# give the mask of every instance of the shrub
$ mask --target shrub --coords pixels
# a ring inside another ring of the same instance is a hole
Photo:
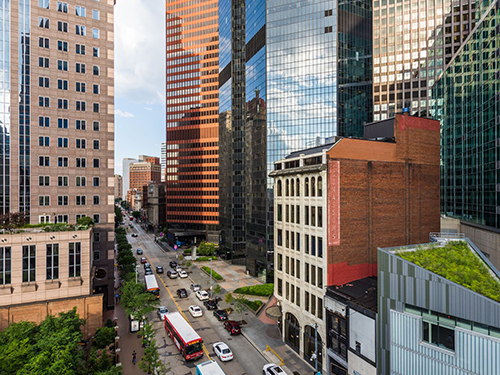
[[[271,283],[269,284],[257,285],[238,288],[234,291],[234,293],[245,294],[249,295],[262,296],[266,297],[271,296],[274,290],[274,285],[275,284]]]
[[[202,242],[197,250],[197,254],[198,254],[201,256],[213,256],[213,255],[215,251],[215,244],[212,243]]]
[[[94,342],[95,346],[99,349],[102,349],[113,343],[116,335],[115,329],[111,327],[102,327],[97,330],[97,331],[94,337]]]
[[[204,261],[217,260],[217,257],[213,256],[203,256],[201,257],[196,257],[198,258],[194,260],[196,261]]]
[[[258,308],[263,305],[263,302],[259,300],[250,301],[250,300],[243,298],[239,298],[238,300],[250,308],[254,311],[257,311]]]
[[[212,274],[213,279],[219,281],[223,280],[222,276],[215,271],[210,268],[211,267],[204,266],[202,267],[201,267],[208,275]]]

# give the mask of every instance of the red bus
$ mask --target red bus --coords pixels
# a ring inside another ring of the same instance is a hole
[[[165,319],[165,326],[168,336],[172,338],[174,343],[186,361],[198,359],[203,356],[203,342],[201,338],[186,320],[182,316],[179,312],[167,313]]]
[[[145,281],[145,287],[147,292],[152,294],[156,296],[156,298],[160,298],[160,296],[159,292],[160,292],[156,279],[154,275],[147,275],[144,277]]]

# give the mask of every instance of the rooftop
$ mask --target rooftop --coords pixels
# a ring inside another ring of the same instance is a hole
[[[439,242],[417,246],[409,246],[401,248],[394,248],[390,250],[398,256],[462,286],[493,300],[500,302],[500,273],[484,256],[479,250],[466,241],[449,240],[449,241],[444,240]]]
[[[328,294],[335,298],[339,296],[346,302],[351,302],[363,307],[374,312],[377,312],[377,277],[368,277],[351,282],[338,287],[330,286],[326,289]]]
[[[55,224],[49,223],[47,224],[36,224],[32,225],[30,224],[18,227],[12,228],[4,228],[0,226],[0,233],[5,234],[33,233],[59,232],[76,231],[82,231],[87,230],[92,227],[88,225],[70,225],[65,223],[61,223]]]

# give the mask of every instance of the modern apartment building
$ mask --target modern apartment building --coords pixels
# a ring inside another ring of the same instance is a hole
[[[182,0],[167,0],[166,5],[166,143],[166,177],[167,225],[172,227],[213,231],[218,230],[219,218],[218,209],[219,203],[218,187],[219,169],[218,161],[219,139],[218,58],[219,43],[218,22],[218,0],[209,0],[197,2]]]
[[[381,375],[389,374],[414,375],[433,374],[437,375],[482,374],[497,374],[500,369],[498,359],[500,355],[500,273],[487,258],[469,239],[458,236],[449,237],[437,234],[435,243],[378,249],[378,290],[379,312],[377,323],[377,373]]]
[[[82,0],[78,4],[52,0],[6,2],[0,3],[1,23],[4,35],[1,41],[0,67],[3,92],[1,97],[0,142],[0,205],[2,213],[24,212],[31,224],[62,222],[75,224],[79,217],[88,216],[97,222],[93,236],[93,267],[100,272],[92,281],[92,292],[104,294],[104,305],[111,308],[114,304],[113,269],[114,245],[114,215],[113,211],[114,197],[114,35],[113,0],[98,1]]]
[[[498,1],[488,1],[477,4],[475,29],[448,65],[434,88],[434,94],[436,102],[436,118],[441,120],[442,129],[441,152],[441,211],[448,217],[459,219],[460,223],[456,230],[467,235],[489,258],[496,267],[500,269],[500,201],[498,179],[498,171],[500,167],[500,157],[498,153],[500,122],[500,90],[498,83],[500,76],[500,68],[498,61],[500,34],[498,27],[500,23],[500,10]]]
[[[373,5],[373,111],[375,121],[382,120],[404,111],[422,117],[433,117],[434,103],[431,93],[431,88],[474,27],[476,2],[468,0],[451,1],[447,0],[414,1],[374,0]]]

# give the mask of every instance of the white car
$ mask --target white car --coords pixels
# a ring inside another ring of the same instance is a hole
[[[263,366],[263,375],[286,375],[285,371],[279,366],[274,364],[267,364]]]
[[[161,321],[162,321],[165,319],[166,313],[167,315],[169,311],[168,310],[165,306],[159,306],[157,310],[157,314]]]
[[[194,292],[195,292],[199,290],[201,290],[201,286],[197,284],[191,284],[190,289]]]
[[[187,272],[183,270],[179,271],[179,277],[182,278],[187,278],[188,276]]]
[[[196,297],[201,301],[210,299],[209,298],[209,293],[203,290],[199,290],[195,292]]]
[[[194,317],[199,317],[203,316],[203,311],[200,306],[195,305],[191,305],[190,307],[189,305],[189,310],[190,314]]]
[[[184,270],[179,266],[178,266],[174,269],[179,273]]]
[[[229,361],[233,359],[233,354],[228,345],[223,342],[217,342],[213,344],[213,348],[215,355],[217,355],[222,362]]]

